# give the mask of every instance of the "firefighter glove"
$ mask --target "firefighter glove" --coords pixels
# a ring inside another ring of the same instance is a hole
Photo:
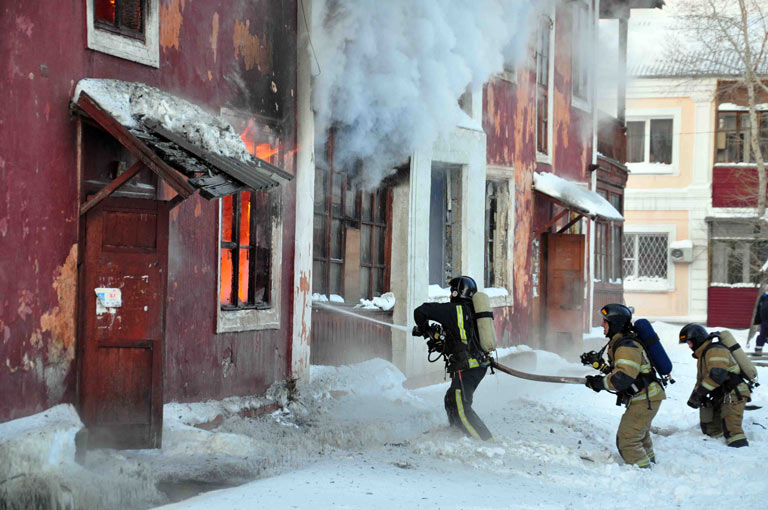
[[[585,385],[589,388],[596,392],[598,392],[605,389],[603,380],[603,376],[599,375],[587,375]]]
[[[702,406],[702,402],[707,393],[706,389],[700,386],[700,387],[695,388],[688,400],[687,405],[692,408],[697,409]]]

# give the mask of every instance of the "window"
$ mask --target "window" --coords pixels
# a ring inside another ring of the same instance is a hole
[[[244,191],[221,199],[221,238],[220,261],[221,280],[220,289],[220,304],[222,310],[232,310],[270,307],[271,230],[269,193]]]
[[[484,287],[489,288],[505,288],[511,292],[511,277],[512,269],[508,254],[510,248],[507,240],[511,238],[510,226],[511,220],[509,216],[513,209],[512,204],[512,198],[509,191],[510,185],[509,180],[490,180],[486,182],[485,207],[485,239],[484,262]]]
[[[673,154],[673,119],[647,119],[647,120],[627,122],[627,143],[628,163],[644,162],[649,163],[658,163],[668,165],[672,164]]]
[[[595,233],[595,280],[605,284],[622,284],[622,279],[622,227],[619,223],[597,222]],[[610,202],[616,210],[622,213],[622,195],[614,187],[610,190],[598,189],[597,193]]]
[[[607,261],[607,244],[606,240],[609,227],[606,223],[600,222],[596,224],[595,243],[595,279],[603,282],[607,280],[606,259]]]
[[[94,0],[94,22],[97,29],[110,31],[138,39],[144,40],[144,14],[146,6],[144,0]]]
[[[625,233],[623,247],[624,271],[624,280],[626,284],[634,283],[653,284],[666,283],[669,268],[668,255],[668,241],[669,235],[665,233]]]
[[[87,42],[88,48],[122,58],[159,68],[159,0],[86,0],[87,10]]]
[[[710,233],[710,281],[712,285],[755,284],[758,280],[758,273],[763,264],[768,260],[768,235],[760,232],[760,227],[752,223],[727,221],[719,221],[711,224]]]
[[[390,224],[391,210],[391,189],[384,188],[370,192],[359,191],[352,175],[336,170],[333,164],[318,164],[316,168],[313,231],[313,292],[328,296],[337,295],[354,304],[361,298],[370,299],[389,291],[389,259],[387,251],[387,240],[391,238]]]
[[[431,180],[430,214],[429,221],[429,283],[445,287],[447,283],[452,277],[460,275],[461,217],[461,197],[460,168],[447,166],[443,167],[433,166]]]
[[[751,163],[755,161],[751,144],[750,116],[748,112],[729,112],[718,112],[716,142],[716,163]],[[764,156],[768,154],[768,112],[757,112],[759,126],[760,146]]]
[[[550,123],[549,118],[550,110],[549,105],[550,89],[550,50],[552,30],[552,21],[549,17],[545,16],[540,19],[538,33],[538,40],[536,58],[536,97],[537,119],[537,152],[545,155],[549,154],[549,131]]]
[[[572,95],[574,99],[573,103],[585,109],[589,108],[590,96],[590,66],[589,58],[594,52],[592,48],[593,26],[588,3],[581,1],[572,4],[572,45],[571,49],[572,67]]]

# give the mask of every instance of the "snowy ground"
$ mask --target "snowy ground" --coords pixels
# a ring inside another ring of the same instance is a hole
[[[583,386],[532,382],[499,373],[487,376],[476,392],[474,406],[496,437],[491,444],[468,439],[446,428],[442,400],[448,382],[415,390],[402,388],[403,375],[389,363],[377,359],[349,367],[312,367],[311,383],[300,388],[300,398],[284,410],[254,419],[229,416],[212,432],[190,426],[221,413],[222,404],[166,405],[163,450],[89,452],[82,466],[60,454],[39,477],[65,487],[73,508],[146,508],[203,490],[257,479],[237,487],[207,492],[162,509],[339,508],[468,508],[613,509],[646,506],[662,509],[733,506],[736,497],[741,508],[766,508],[768,441],[768,389],[758,388],[753,403],[765,408],[745,413],[744,427],[751,447],[728,449],[722,439],[704,438],[698,427],[698,413],[685,405],[695,380],[695,363],[687,347],[676,343],[679,326],[654,323],[675,365],[675,380],[653,425],[657,465],[648,472],[623,464],[615,449],[615,433],[622,411],[608,393],[596,394]],[[515,368],[544,374],[581,375],[591,372],[552,353],[536,350],[536,356],[519,354]],[[23,430],[22,419],[0,425],[0,447],[4,438]],[[599,339],[585,339],[585,350],[601,347]],[[735,331],[738,340],[744,345],[747,331]],[[766,368],[759,369],[764,380]]]

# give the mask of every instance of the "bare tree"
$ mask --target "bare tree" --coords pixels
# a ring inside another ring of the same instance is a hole
[[[692,76],[717,75],[727,77],[733,81],[733,87],[747,94],[750,125],[750,147],[745,147],[745,152],[751,150],[757,169],[757,199],[756,216],[760,221],[765,222],[767,180],[757,112],[758,96],[768,93],[768,85],[764,80],[768,54],[768,20],[766,16],[767,0],[679,0],[676,9],[679,21],[676,38],[670,49],[670,59],[678,65],[684,73]]]

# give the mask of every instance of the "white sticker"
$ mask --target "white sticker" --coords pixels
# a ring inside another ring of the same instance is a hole
[[[121,289],[117,288],[96,288],[95,290],[97,297],[98,305],[105,308],[114,308],[122,306],[121,293]]]

